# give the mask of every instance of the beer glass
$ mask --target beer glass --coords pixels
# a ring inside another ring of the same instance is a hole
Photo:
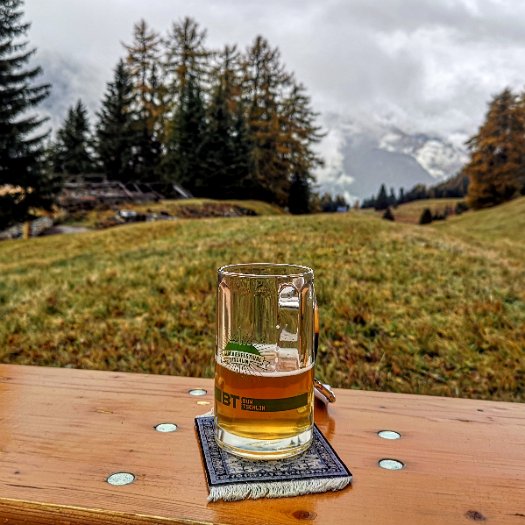
[[[307,449],[313,439],[313,419],[314,401],[313,390],[314,368],[314,314],[316,305],[312,270],[306,266],[260,263],[223,266],[218,271],[217,336],[215,374],[215,408],[216,440],[221,447],[235,455],[256,459],[273,459],[293,456]]]

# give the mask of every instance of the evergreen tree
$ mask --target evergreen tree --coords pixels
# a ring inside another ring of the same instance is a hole
[[[395,218],[390,207],[391,206],[387,207],[382,216],[383,219],[390,221],[395,221]]]
[[[171,128],[164,165],[167,174],[166,179],[178,182],[196,196],[204,196],[206,192],[206,156],[204,148],[206,135],[205,109],[200,89],[196,80],[190,77],[184,88],[184,92],[171,124]]]
[[[75,106],[69,109],[66,118],[62,127],[57,133],[57,138],[53,161],[54,169],[55,173],[76,174],[90,173],[96,170],[93,158],[89,123],[86,109],[80,99]]]
[[[136,130],[133,103],[134,98],[132,80],[124,62],[120,60],[115,69],[113,82],[108,83],[106,93],[103,100],[101,109],[98,114],[99,119],[96,131],[97,137],[96,148],[99,160],[104,171],[109,178],[124,181],[128,181],[137,179],[134,168],[134,145],[136,138]]]
[[[311,189],[307,178],[296,175],[293,174],[288,197],[288,208],[291,214],[305,214],[311,212],[310,207]]]
[[[159,177],[159,166],[161,159],[162,149],[161,145],[164,137],[165,103],[165,88],[159,71],[160,55],[160,38],[158,34],[149,28],[145,21],[141,20],[134,27],[132,44],[124,46],[128,52],[127,61],[128,69],[133,83],[135,120],[134,119],[135,153],[133,163],[137,177],[142,180],[156,181]]]
[[[409,202],[417,200],[422,200],[429,199],[430,195],[429,191],[425,185],[421,183],[417,184],[404,195],[405,202]]]
[[[375,201],[375,209],[379,211],[387,209],[389,205],[389,200],[386,189],[385,184],[382,184],[380,188],[379,192]]]
[[[497,204],[509,199],[518,193],[525,184],[525,103],[509,90],[506,89],[491,101],[485,121],[475,136],[467,142],[470,152],[470,160],[463,170],[463,174],[469,176],[468,201],[470,206],[474,208],[480,208]]]
[[[240,97],[241,89],[239,74],[239,54],[235,47],[226,46],[218,58],[218,63],[213,73],[214,83],[212,90],[208,116],[208,134],[206,146],[207,160],[207,192],[219,198],[245,198],[243,184],[249,172],[249,144],[243,105]]]
[[[298,213],[308,213],[310,209],[311,186],[314,179],[312,171],[323,163],[314,151],[313,145],[321,140],[322,135],[319,127],[314,124],[318,115],[310,108],[310,98],[306,95],[304,87],[293,80],[291,90],[282,103],[281,118],[282,132],[280,152],[287,166],[288,176],[291,182],[289,197],[289,207],[293,214],[295,208]],[[294,204],[291,205],[290,198]]]
[[[320,207],[323,212],[335,212],[339,210],[344,209],[348,211],[349,206],[344,196],[339,194],[334,197],[328,193],[324,193],[320,199]]]
[[[207,74],[209,52],[204,48],[205,31],[201,31],[194,19],[186,18],[174,24],[166,42],[167,50],[165,67],[169,84],[169,93],[173,115],[167,133],[166,154],[163,164],[165,179],[177,181],[191,192],[198,196],[208,195],[207,142],[208,134],[205,102],[204,97],[204,84]]]
[[[44,150],[43,141],[47,134],[38,131],[44,120],[28,113],[30,109],[38,105],[48,94],[49,85],[33,85],[34,78],[42,71],[39,67],[26,67],[35,50],[27,50],[27,42],[18,42],[18,38],[26,34],[30,25],[22,22],[22,0],[1,0],[0,5],[0,190],[0,229],[12,223],[28,219],[31,207],[49,207],[53,199],[53,194],[57,189],[55,183],[44,171]]]
[[[390,206],[395,206],[397,202],[396,195],[395,197],[395,192],[394,188],[391,187],[390,190],[389,199],[388,197],[389,205]]]
[[[420,225],[430,224],[433,220],[433,216],[431,210],[428,208],[424,208],[420,217],[419,222]]]

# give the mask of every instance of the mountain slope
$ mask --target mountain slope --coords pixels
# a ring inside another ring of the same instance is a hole
[[[525,197],[521,197],[495,207],[476,211],[470,211],[459,216],[451,217],[446,221],[434,224],[440,229],[464,240],[479,243],[500,251],[508,256],[525,257]]]
[[[373,140],[362,138],[348,140],[344,150],[344,168],[345,172],[351,173],[354,180],[350,187],[352,194],[359,196],[369,196],[377,193],[383,182],[388,189],[393,188],[397,191],[402,187],[408,189],[419,183],[430,185],[435,181],[414,157],[401,152],[389,151],[377,147]]]
[[[300,263],[312,266],[316,274],[316,289],[321,315],[321,339],[315,374],[335,386],[429,394],[525,401],[523,349],[525,345],[525,257],[500,258],[490,243],[458,237],[451,231],[388,222],[363,212],[306,216],[283,215],[221,219],[205,219],[135,224],[96,232],[0,243],[0,360],[4,362],[200,376],[211,376],[215,338],[216,268],[230,262],[266,261]]]
[[[455,144],[462,144],[463,138],[454,137],[450,139],[421,133],[409,134],[392,125],[379,122],[361,122],[348,120],[329,114],[325,119],[325,127],[328,133],[320,147],[320,152],[326,161],[326,166],[318,171],[318,181],[322,191],[328,191],[346,194],[347,198],[364,198],[376,195],[381,184],[385,184],[387,188],[394,188],[397,192],[402,187],[407,190],[418,184],[433,185],[458,173],[466,161],[467,155],[463,147]]]

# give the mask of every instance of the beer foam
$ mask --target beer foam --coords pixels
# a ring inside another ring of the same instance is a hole
[[[312,363],[307,366],[306,367],[295,370],[287,371],[277,371],[267,372],[260,374],[266,377],[278,377],[298,375],[302,373],[304,373],[312,369],[314,365],[313,363]]]
[[[248,367],[244,367],[241,371],[236,365],[232,366],[218,358],[217,363],[223,367],[233,372],[238,373],[245,375],[249,375],[266,377],[270,378],[292,376],[302,374],[312,369],[315,363],[311,363],[305,367],[294,370],[280,371],[272,370],[274,371],[265,371],[258,369],[251,369]]]

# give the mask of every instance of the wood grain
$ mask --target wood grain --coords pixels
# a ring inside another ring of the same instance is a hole
[[[0,522],[11,524],[150,524],[154,523],[289,524],[447,524],[480,522],[525,525],[525,405],[520,404],[337,390],[337,403],[326,410],[316,406],[316,422],[354,474],[353,486],[340,492],[281,499],[208,504],[206,485],[192,419],[212,408],[212,381],[177,377],[0,365]],[[104,480],[117,470],[135,473],[136,481],[131,485],[113,488]],[[388,471],[377,467],[380,458],[398,458],[407,464],[403,471]],[[152,428],[160,422],[175,422],[180,429],[173,433],[158,433]],[[377,430],[392,429],[402,433],[401,440],[391,441],[378,438]],[[208,395],[196,398],[188,395],[189,388],[207,388]]]

